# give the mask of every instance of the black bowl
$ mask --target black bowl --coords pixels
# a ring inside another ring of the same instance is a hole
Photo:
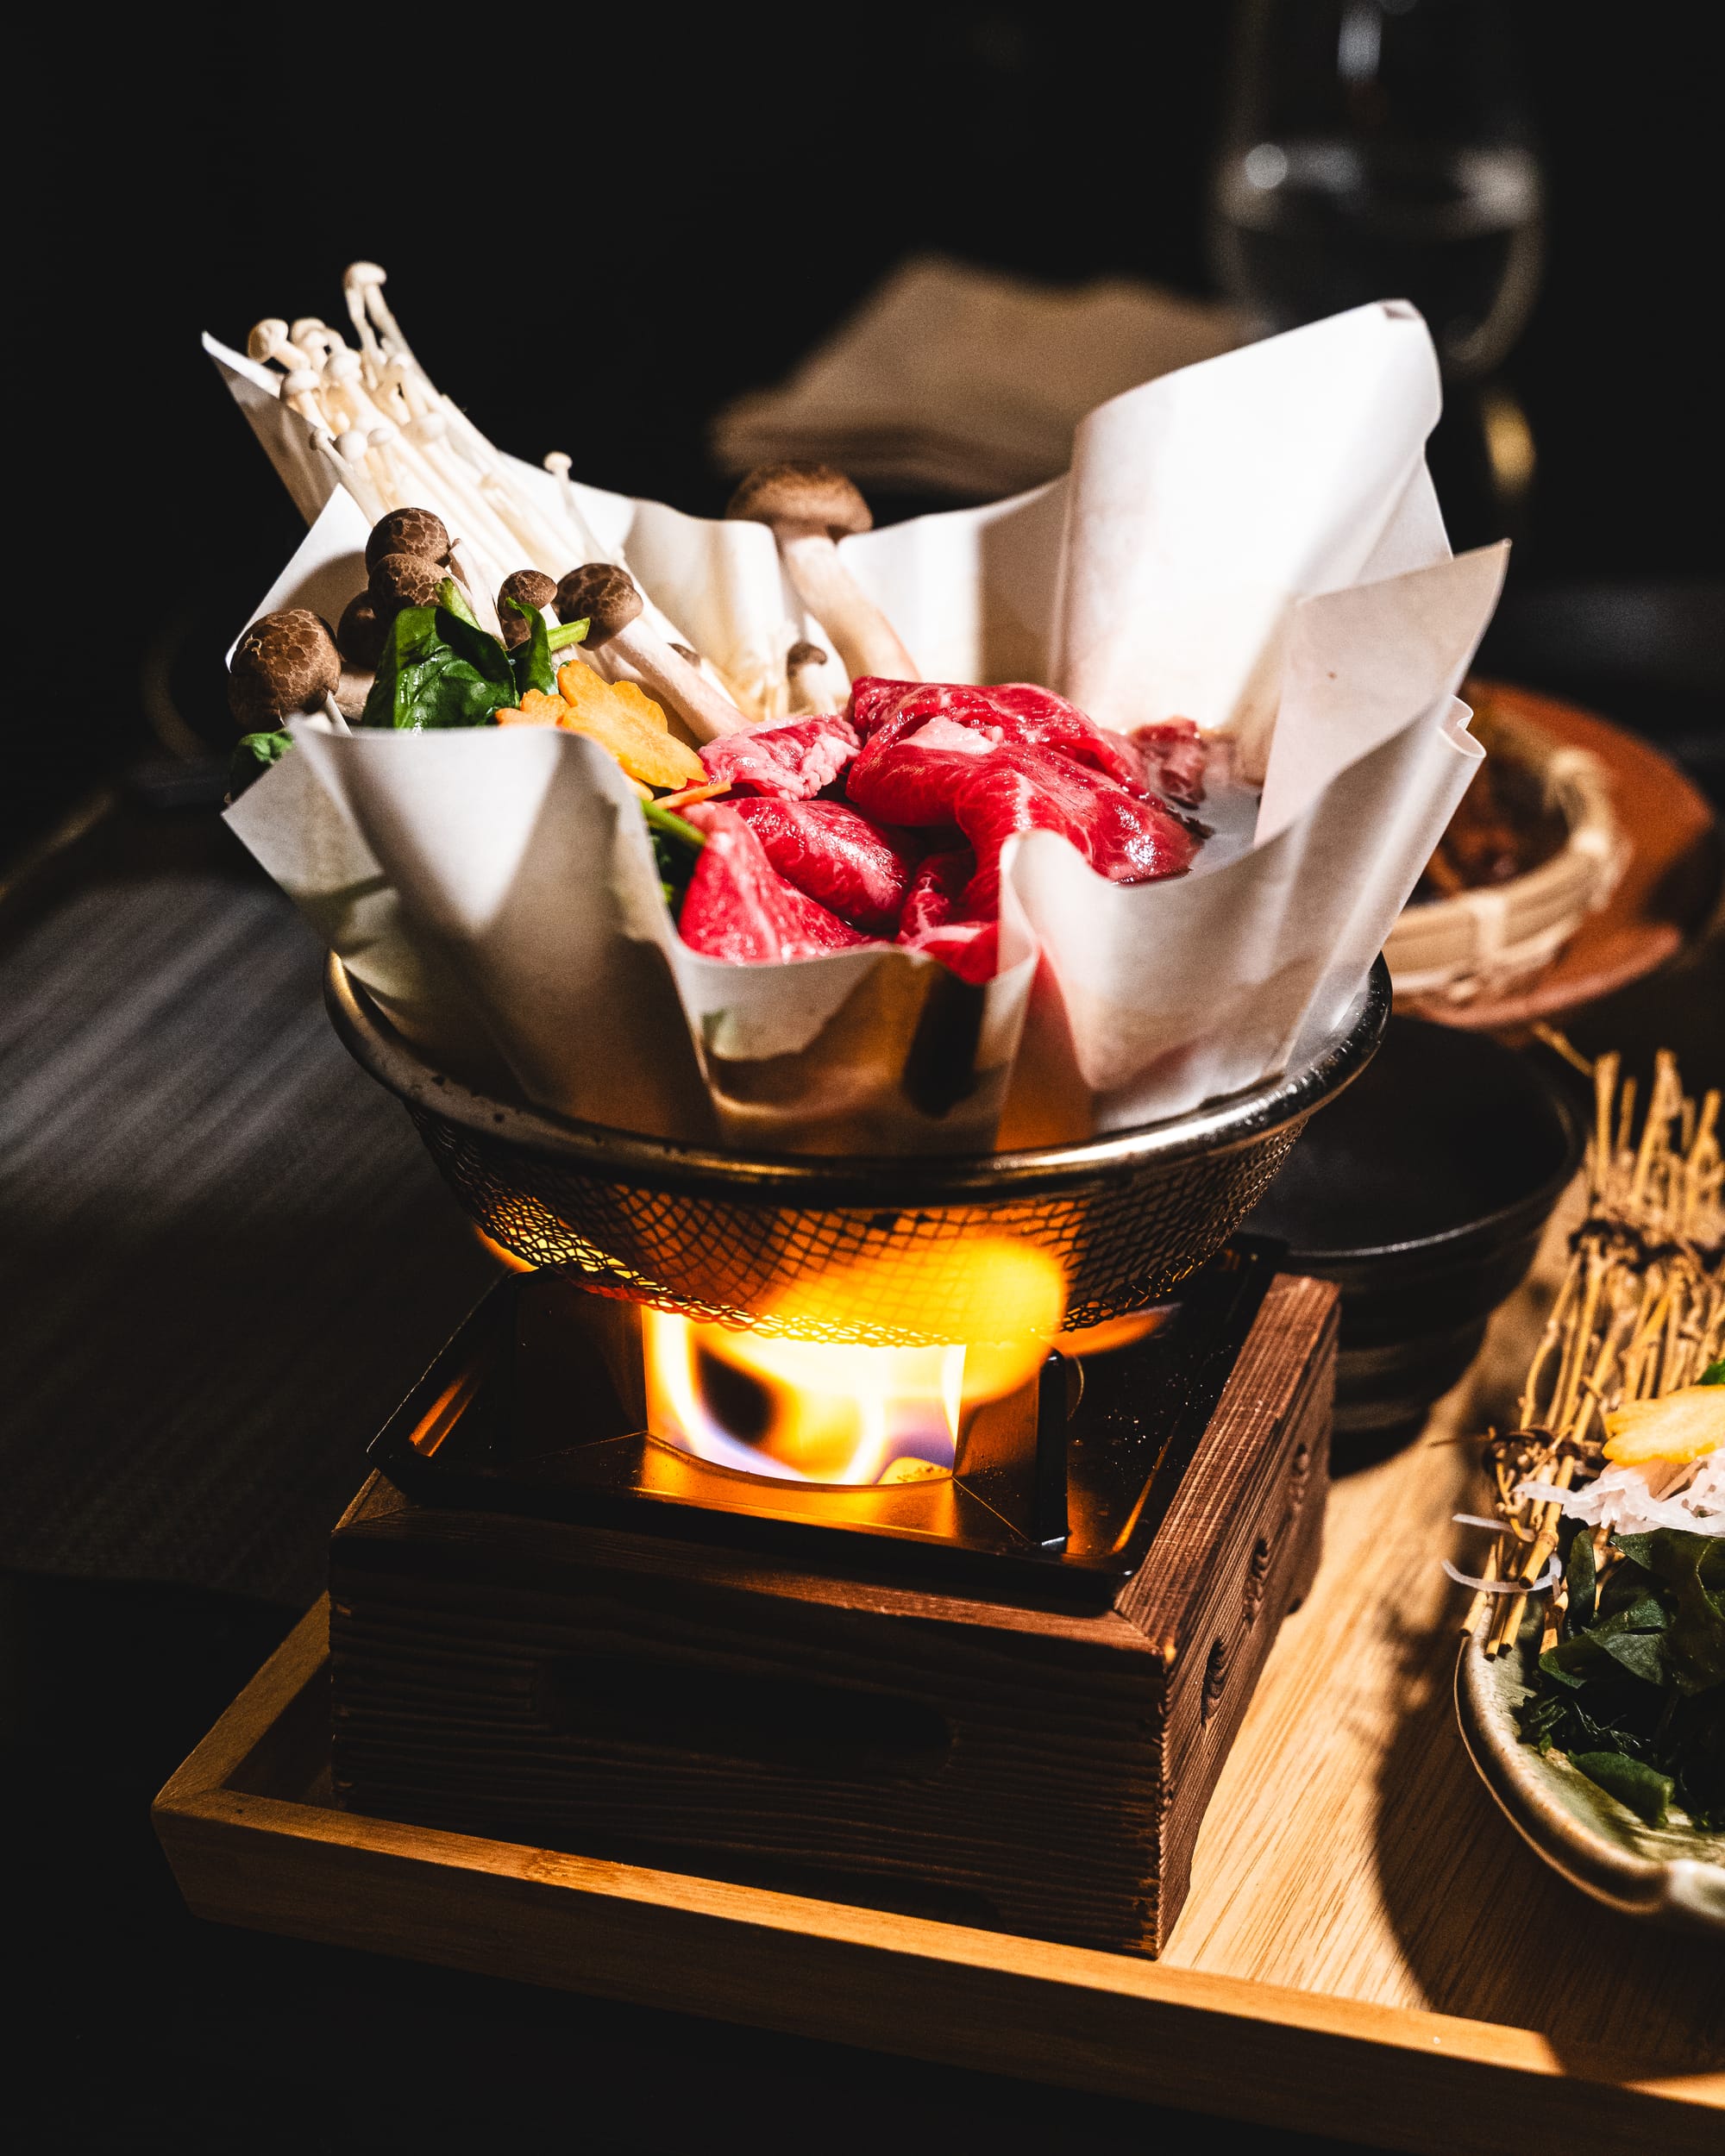
[[[1391,1018],[1375,1061],[1346,1094],[1315,1117],[1245,1227],[1289,1245],[1286,1269],[1336,1282],[1342,1294],[1334,1464],[1342,1470],[1383,1457],[1418,1432],[1433,1402],[1461,1376],[1478,1349],[1491,1313],[1522,1282],[1548,1219],[1582,1158],[1583,1137],[1563,1095],[1531,1060],[1484,1036],[1399,1016]]]

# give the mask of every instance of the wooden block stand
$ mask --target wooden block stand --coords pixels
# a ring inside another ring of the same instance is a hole
[[[857,1574],[855,1557],[788,1565],[664,1536],[419,1506],[374,1476],[336,1531],[331,1547],[333,1768],[338,1801],[367,1814],[1085,1946],[1156,1955],[1184,1901],[1202,1814],[1283,1614],[1308,1592],[1319,1555],[1335,1350],[1335,1294],[1323,1283],[1283,1277],[1275,1281],[1144,1563],[1106,1608],[974,1600]]]

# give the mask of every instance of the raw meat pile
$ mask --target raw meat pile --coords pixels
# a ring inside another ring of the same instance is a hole
[[[1026,683],[986,688],[864,676],[855,682],[849,714],[810,717],[724,736],[700,751],[710,780],[730,785],[727,798],[692,805],[682,812],[706,837],[679,918],[683,940],[705,955],[745,964],[787,960],[889,942],[936,957],[968,981],[981,983],[995,973],[1000,849],[1012,834],[1044,828],[1068,838],[1097,873],[1120,882],[1142,882],[1184,873],[1207,832],[1187,812],[1201,801],[1206,746],[1189,719],[1142,729],[1131,739],[1101,728],[1056,693]]]

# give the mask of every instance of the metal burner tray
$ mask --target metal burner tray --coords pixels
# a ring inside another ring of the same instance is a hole
[[[994,1469],[934,1480],[865,1488],[804,1483],[716,1466],[647,1434],[620,1400],[591,1327],[628,1316],[565,1275],[517,1275],[497,1284],[369,1446],[370,1460],[402,1494],[425,1506],[620,1527],[798,1558],[819,1556],[976,1595],[1014,1600],[1109,1601],[1140,1566],[1256,1320],[1275,1270],[1276,1245],[1241,1238],[1195,1279],[1165,1324],[1128,1346],[1050,1358],[1024,1411],[1036,1428],[1021,1476]]]

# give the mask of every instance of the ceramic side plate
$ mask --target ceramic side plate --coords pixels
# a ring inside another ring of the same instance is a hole
[[[1496,1660],[1487,1658],[1476,1639],[1463,1639],[1456,1666],[1455,1698],[1461,1734],[1474,1764],[1503,1813],[1532,1848],[1552,1868],[1596,1900],[1626,1914],[1725,1934],[1725,1834],[1677,1827],[1653,1827],[1574,1769],[1561,1754],[1544,1755],[1520,1739],[1515,1714],[1531,1691],[1526,1673],[1532,1636]]]

